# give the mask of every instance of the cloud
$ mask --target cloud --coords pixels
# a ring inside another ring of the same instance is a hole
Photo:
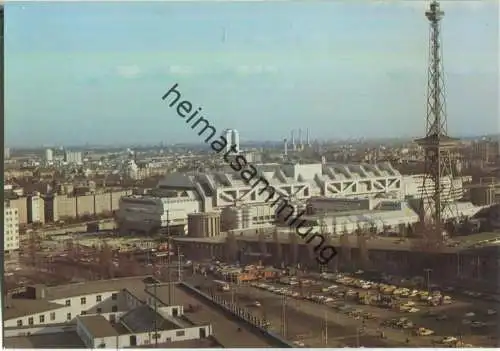
[[[236,73],[237,73],[241,75],[257,75],[261,74],[274,73],[277,71],[276,67],[268,65],[241,65],[236,67]]]
[[[136,65],[124,65],[116,67],[116,71],[119,76],[128,79],[133,79],[138,77],[141,75],[142,71],[140,67]]]
[[[171,74],[176,75],[189,75],[194,73],[194,71],[193,67],[189,66],[176,65],[172,65],[168,68],[168,72]]]

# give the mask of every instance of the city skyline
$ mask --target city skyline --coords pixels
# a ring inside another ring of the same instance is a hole
[[[309,127],[312,139],[327,139],[353,137],[423,136],[425,127],[426,73],[428,50],[428,22],[424,17],[425,2],[399,3],[296,3],[292,2],[248,3],[205,2],[201,3],[57,3],[6,4],[5,62],[6,142],[11,147],[63,144],[153,143],[160,140],[169,143],[196,142],[196,137],[176,121],[175,116],[164,109],[161,98],[167,88],[176,82],[182,86],[187,98],[203,105],[207,117],[222,128],[239,129],[242,140],[279,140],[288,136],[291,129]],[[489,1],[457,2],[442,1],[442,7],[446,14],[443,24],[444,57],[448,98],[449,134],[454,135],[485,134],[497,129],[498,66],[497,62],[498,4]]]

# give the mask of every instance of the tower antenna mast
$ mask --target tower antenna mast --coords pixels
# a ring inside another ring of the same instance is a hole
[[[436,248],[441,246],[444,220],[457,216],[453,208],[453,172],[451,154],[451,149],[456,146],[458,139],[448,137],[447,130],[446,97],[443,70],[441,35],[441,21],[444,15],[437,0],[432,0],[429,8],[425,14],[430,23],[429,57],[427,103],[426,132],[425,137],[415,141],[424,149],[425,159],[425,169],[421,193],[422,197],[421,215],[424,223],[423,233],[425,242],[429,247]]]

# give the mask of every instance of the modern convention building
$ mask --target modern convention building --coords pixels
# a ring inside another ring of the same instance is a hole
[[[284,164],[265,164],[255,165],[258,173],[248,184],[241,177],[240,172],[236,172],[227,166],[224,170],[200,173],[177,173],[168,175],[147,195],[126,196],[121,199],[118,214],[118,224],[123,233],[135,232],[147,234],[151,232],[168,230],[179,233],[186,233],[188,229],[188,215],[192,213],[206,213],[221,212],[221,230],[267,227],[276,221],[276,206],[270,206],[268,199],[270,194],[266,189],[273,188],[278,196],[297,206],[305,206],[307,200],[316,197],[342,199],[385,198],[397,201],[419,198],[422,192],[423,176],[405,176],[398,172],[390,163],[368,164],[324,164],[320,163],[308,164],[286,163]],[[462,197],[462,184],[460,179],[446,182],[444,194],[447,199],[457,199]],[[425,187],[433,187],[428,181]],[[406,212],[406,205],[401,211]]]

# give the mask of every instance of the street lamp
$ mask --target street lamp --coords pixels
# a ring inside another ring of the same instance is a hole
[[[431,287],[430,280],[430,274],[432,271],[432,269],[428,268],[427,268],[423,270],[425,271],[423,272],[426,272],[426,279],[427,289],[429,293],[430,291],[430,285]]]

